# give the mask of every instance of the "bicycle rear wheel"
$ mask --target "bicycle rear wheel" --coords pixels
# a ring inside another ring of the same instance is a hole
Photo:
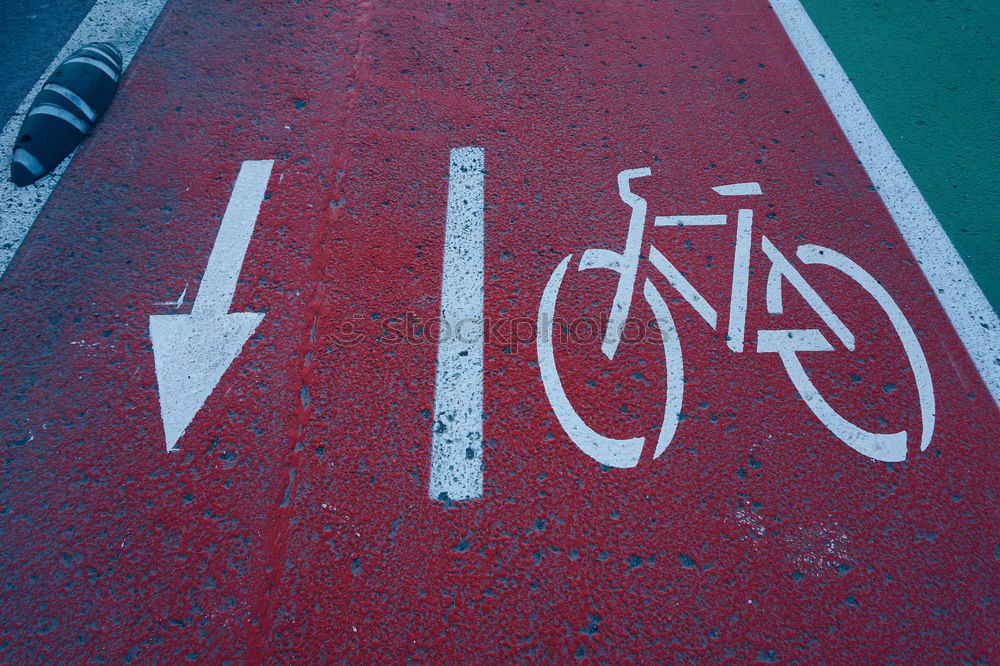
[[[540,372],[546,394],[560,424],[575,445],[591,458],[608,467],[631,468],[639,462],[646,438],[636,437],[622,439],[605,436],[590,427],[580,416],[567,396],[555,362],[553,339],[556,306],[561,286],[572,257],[568,255],[557,266],[548,280],[539,305],[536,345]],[[667,373],[667,393],[661,427],[653,457],[660,456],[672,440],[678,424],[683,398],[683,369],[681,348],[677,330],[667,304],[650,281],[644,283],[644,295],[652,310],[662,339]]]

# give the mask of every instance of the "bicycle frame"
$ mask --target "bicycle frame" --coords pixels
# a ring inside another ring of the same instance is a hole
[[[623,170],[617,177],[619,196],[631,209],[625,252],[619,253],[605,249],[586,249],[580,261],[579,271],[600,268],[618,272],[619,277],[611,312],[602,345],[602,351],[609,360],[613,359],[621,338],[621,334],[628,316],[634,291],[647,211],[647,201],[630,190],[630,180],[651,175],[650,168]],[[728,347],[735,352],[742,352],[744,347],[753,211],[741,208],[738,212],[733,276],[728,321]],[[657,269],[706,322],[715,331],[718,317],[716,310],[664,255],[650,244],[650,261]],[[727,224],[727,214],[717,215],[690,215],[656,216],[654,226],[714,226]],[[759,183],[747,182],[714,187],[714,191],[722,196],[753,196],[762,194]],[[824,320],[837,321],[835,331],[847,330],[813,291],[809,304],[817,303]]]
[[[647,209],[647,201],[631,192],[629,185],[630,180],[651,175],[649,168],[620,171],[617,180],[620,199],[632,208],[625,249],[621,254],[607,249],[599,248],[587,249],[581,256],[579,271],[601,268],[611,270],[620,275],[607,327],[602,345],[602,351],[608,359],[612,360],[620,342],[622,332],[628,316],[635,285]]]
[[[819,329],[758,329],[756,352],[777,354],[790,380],[809,408],[836,437],[867,457],[885,461],[902,461],[907,455],[907,431],[883,433],[869,432],[842,417],[826,401],[804,370],[797,353],[834,351],[833,347]],[[651,175],[650,168],[622,170],[617,177],[619,196],[631,209],[625,249],[621,253],[601,248],[586,249],[580,259],[579,270],[608,269],[620,275],[602,345],[602,352],[611,361],[617,350],[634,295],[648,203],[630,190],[630,180]],[[918,389],[921,419],[921,450],[928,448],[935,421],[935,401],[929,368],[919,342],[901,310],[874,277],[847,257],[831,249],[813,245],[799,245],[796,256],[804,263],[825,265],[841,272],[872,296],[889,319],[902,344]],[[613,439],[602,435],[586,425],[569,402],[557,373],[551,342],[551,331],[540,330],[537,344],[543,383],[556,415],[574,442],[591,457],[611,466],[630,467],[637,464],[644,438]],[[767,278],[767,308],[770,315],[783,314],[782,285],[787,281],[819,316],[849,352],[855,349],[855,336],[768,237],[762,235],[760,248],[772,264]],[[653,458],[660,456],[672,440],[683,399],[683,365],[679,335],[668,307],[658,289],[647,278],[642,291],[661,328],[667,372],[667,392],[663,422]],[[744,352],[753,216],[753,210],[741,207],[738,212],[726,345],[734,352]],[[654,267],[715,331],[719,316],[714,308],[658,248],[650,244],[649,258]],[[571,259],[569,254],[552,273],[539,306],[539,321],[552,320],[559,289]],[[654,226],[707,226],[728,224],[728,214],[656,216]],[[720,196],[753,196],[763,194],[757,182],[742,182],[711,188]]]

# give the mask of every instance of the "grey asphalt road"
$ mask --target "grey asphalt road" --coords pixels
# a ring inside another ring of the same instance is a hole
[[[0,0],[0,61],[4,66],[5,81],[0,88],[0,119],[5,123],[16,110],[19,104],[95,3],[95,0]]]

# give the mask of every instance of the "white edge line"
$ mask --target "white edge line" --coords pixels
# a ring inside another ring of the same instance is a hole
[[[166,0],[98,0],[20,104],[16,111],[6,122],[0,135],[0,152],[4,156],[0,164],[3,171],[0,175],[0,279],[4,275],[10,263],[73,157],[75,152],[55,169],[36,183],[25,187],[17,187],[9,179],[9,161],[18,130],[32,102],[48,78],[61,62],[87,42],[112,42],[120,50],[123,60],[122,73],[126,69],[165,5]]]
[[[996,404],[1000,407],[1000,321],[938,220],[826,43],[798,0],[770,0],[771,5],[883,201],[966,348]]]

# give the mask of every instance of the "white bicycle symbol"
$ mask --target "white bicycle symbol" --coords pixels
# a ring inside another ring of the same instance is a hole
[[[758,330],[757,353],[777,353],[794,387],[816,417],[840,440],[866,457],[889,462],[905,460],[908,432],[872,433],[845,419],[833,409],[813,384],[797,356],[798,352],[819,352],[835,350],[819,329]],[[645,441],[643,437],[617,439],[601,435],[584,422],[567,397],[555,363],[552,340],[555,308],[561,286],[573,254],[562,259],[548,280],[539,307],[537,352],[544,388],[558,420],[573,442],[586,454],[606,466],[626,468],[637,465]],[[595,248],[585,250],[580,260],[578,270],[607,269],[620,275],[601,350],[610,361],[614,358],[633,298],[648,202],[630,191],[630,180],[651,175],[649,168],[620,171],[617,179],[620,199],[632,209],[624,253]],[[921,420],[920,450],[928,448],[935,422],[935,400],[929,366],[911,326],[888,292],[866,271],[843,254],[818,245],[800,244],[795,255],[805,264],[818,264],[835,268],[853,280],[871,296],[888,317],[904,349],[917,386]],[[653,457],[658,458],[670,444],[677,429],[684,391],[682,352],[679,336],[665,299],[649,279],[644,280],[643,295],[652,310],[661,334],[666,364],[666,396],[663,419]],[[766,286],[766,306],[772,316],[783,313],[782,286],[786,280],[834,333],[842,345],[852,352],[855,347],[854,335],[799,272],[765,235],[761,237],[761,248],[771,263]],[[753,213],[749,208],[738,210],[736,240],[728,329],[728,347],[734,352],[743,352]],[[716,310],[660,251],[649,245],[649,261],[714,330],[718,321]],[[655,226],[725,225],[727,215],[656,216]],[[727,185],[712,188],[720,196],[750,196],[762,194],[758,182]]]

